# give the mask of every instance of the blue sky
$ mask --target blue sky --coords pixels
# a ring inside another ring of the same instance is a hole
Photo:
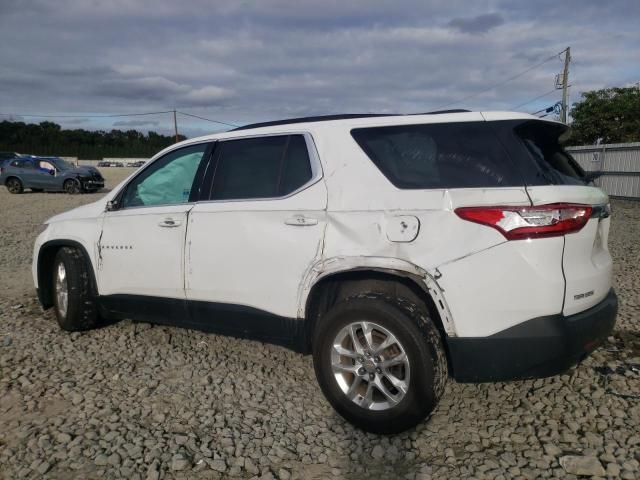
[[[0,5],[0,113],[37,113],[78,115],[128,113],[177,109],[194,114],[236,124],[303,115],[372,112],[422,112],[440,108],[511,109],[533,112],[559,101],[561,93],[554,90],[554,78],[563,66],[559,56],[496,88],[490,88],[572,46],[571,101],[577,100],[582,91],[609,86],[630,85],[640,81],[640,1],[618,1],[430,1],[327,0],[312,2],[290,0],[198,1],[154,0],[1,0]],[[68,128],[153,130],[165,133],[172,131],[172,116],[166,115],[106,119],[50,118]],[[192,137],[225,127],[180,116],[180,131]],[[522,104],[547,92],[552,92],[533,102]]]

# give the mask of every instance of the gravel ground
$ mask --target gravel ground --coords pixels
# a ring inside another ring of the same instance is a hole
[[[640,479],[640,272],[640,204],[615,201],[610,242],[615,261],[615,283],[620,300],[618,325],[608,343],[575,369],[562,376],[534,381],[473,385],[449,383],[443,399],[433,416],[414,430],[388,438],[360,432],[337,416],[325,400],[314,379],[311,358],[274,346],[179,329],[125,321],[90,332],[69,334],[59,330],[51,312],[42,313],[33,295],[29,271],[32,244],[40,222],[51,215],[92,200],[99,195],[30,194],[12,196],[0,188],[0,474],[0,478],[102,479],[107,478],[154,479],[278,478],[283,479],[376,478],[437,479],[444,478],[577,478],[581,475],[609,478]],[[108,186],[113,185],[126,171],[106,170]]]

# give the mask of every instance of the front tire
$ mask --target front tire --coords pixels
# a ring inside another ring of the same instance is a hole
[[[67,193],[72,195],[80,193],[80,186],[78,182],[78,181],[71,179],[64,181],[63,188],[66,193]]]
[[[446,356],[440,335],[426,310],[406,300],[376,293],[365,293],[341,300],[332,307],[317,325],[313,346],[314,367],[317,379],[325,396],[339,414],[362,430],[375,433],[392,434],[414,427],[433,411],[443,393],[448,374]]]
[[[52,279],[55,315],[61,328],[68,331],[81,331],[93,328],[98,324],[98,318],[96,296],[88,261],[80,250],[69,247],[63,247],[58,251],[54,260]]]
[[[22,183],[18,178],[12,177],[7,180],[5,185],[10,194],[19,194],[23,193],[24,189],[24,187]]]

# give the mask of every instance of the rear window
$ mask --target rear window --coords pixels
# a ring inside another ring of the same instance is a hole
[[[530,121],[517,126],[512,129],[515,140],[520,143],[519,153],[515,154],[519,159],[526,160],[521,167],[527,179],[527,183],[532,185],[563,184],[585,185],[585,173],[578,163],[563,148],[560,140],[567,129],[562,125],[536,121]]]
[[[403,189],[456,188],[498,187],[515,186],[523,185],[523,181],[492,129],[484,122],[466,122],[460,123],[409,125],[386,127],[358,128],[350,131],[354,139],[383,174],[397,187]]]

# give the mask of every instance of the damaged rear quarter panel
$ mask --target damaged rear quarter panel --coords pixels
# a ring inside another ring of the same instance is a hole
[[[311,267],[301,285],[300,312],[304,311],[304,302],[313,284],[330,273],[365,268],[405,272],[413,276],[417,274],[432,291],[436,282],[446,308],[451,306],[453,297],[457,301],[470,290],[465,285],[476,285],[486,273],[480,266],[474,270],[456,269],[456,263],[491,249],[506,242],[505,238],[496,230],[460,219],[454,212],[456,207],[474,205],[531,205],[524,186],[520,188],[405,190],[396,188],[377,170],[347,132],[336,128],[329,136],[333,141],[329,144],[319,142],[320,157],[325,160],[325,180],[330,193],[327,206],[326,228],[322,258]],[[451,311],[453,319],[445,328],[450,335],[475,331],[466,325],[478,323],[476,316],[466,311]],[[389,228],[397,229],[403,223],[394,220],[398,217],[414,217],[419,224],[419,231],[413,240],[408,241],[398,232],[389,232]],[[355,177],[369,194],[363,195],[361,189],[351,188]],[[561,267],[561,246],[556,264],[556,269]],[[446,273],[441,266],[447,266]]]

